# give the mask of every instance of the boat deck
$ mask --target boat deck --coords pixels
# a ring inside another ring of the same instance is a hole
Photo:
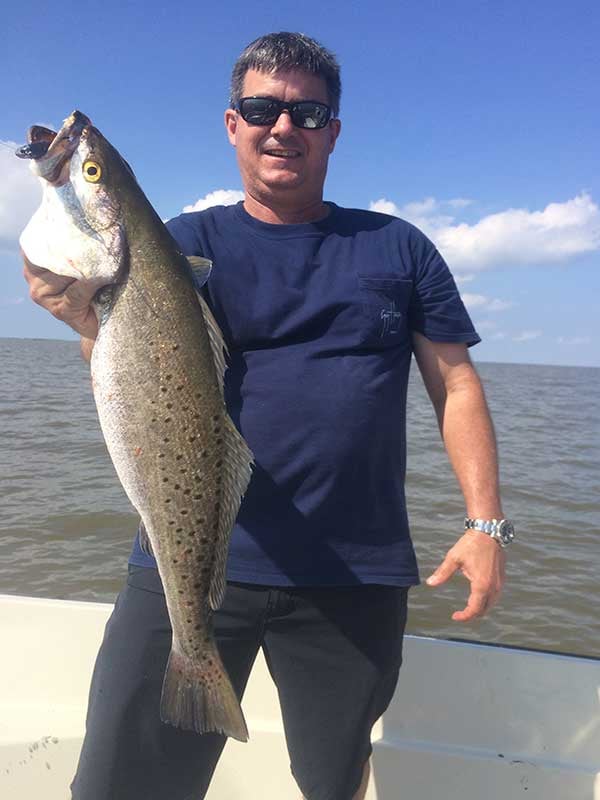
[[[374,756],[367,800],[476,800],[504,800],[523,797],[532,800],[600,800],[600,660],[408,636],[400,682],[392,705],[373,730]],[[0,799],[5,800],[66,800],[81,743],[91,670],[111,605],[0,596],[0,627],[2,631],[3,658],[0,663]],[[292,800],[300,795],[291,777],[276,694],[262,658],[258,658],[243,703],[252,738],[247,745],[229,740],[208,794],[209,800]]]

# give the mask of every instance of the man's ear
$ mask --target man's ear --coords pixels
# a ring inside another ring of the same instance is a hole
[[[233,109],[226,109],[224,116],[224,121],[229,141],[232,146],[236,147],[236,140],[237,124],[238,120],[236,111]]]
[[[329,153],[332,153],[335,147],[336,142],[341,130],[341,121],[337,117],[329,122],[330,138],[330,146]]]

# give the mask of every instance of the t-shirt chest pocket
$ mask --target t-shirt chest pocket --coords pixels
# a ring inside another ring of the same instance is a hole
[[[360,301],[365,327],[365,342],[382,346],[388,346],[396,343],[406,336],[408,311],[413,285],[413,281],[392,277],[375,277],[358,275]]]

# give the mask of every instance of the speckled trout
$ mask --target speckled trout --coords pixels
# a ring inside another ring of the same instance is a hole
[[[21,247],[30,261],[55,273],[90,282],[98,289],[92,302],[100,324],[91,359],[93,391],[103,435],[121,483],[140,516],[143,544],[154,552],[164,589],[173,632],[172,647],[165,673],[160,708],[162,721],[197,732],[217,731],[244,741],[248,735],[241,708],[223,665],[211,629],[211,614],[221,603],[225,589],[225,566],[231,530],[250,476],[252,454],[226,412],[223,396],[224,344],[217,325],[204,301],[197,296],[190,266],[140,188],[128,164],[85,116],[76,110],[57,133],[36,125],[28,132],[28,143],[16,153],[29,159],[43,186],[42,202],[21,236]],[[208,276],[210,262],[198,258],[193,265],[196,275]]]

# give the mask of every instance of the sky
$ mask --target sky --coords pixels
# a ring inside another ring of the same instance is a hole
[[[162,218],[242,197],[235,155],[224,134],[223,119],[232,64],[245,46],[260,34],[282,30],[303,31],[335,52],[342,66],[342,133],[330,162],[325,198],[345,206],[371,209],[400,216],[416,224],[435,242],[451,269],[483,342],[471,351],[476,360],[600,367],[600,6],[599,2],[427,0],[368,3],[328,2],[201,3],[112,0],[50,4],[34,1],[4,6],[0,31],[0,336],[69,339],[76,334],[31,302],[22,275],[18,236],[40,201],[40,185],[14,153],[32,123],[56,127],[75,108],[85,112],[131,164],[144,191]]]

